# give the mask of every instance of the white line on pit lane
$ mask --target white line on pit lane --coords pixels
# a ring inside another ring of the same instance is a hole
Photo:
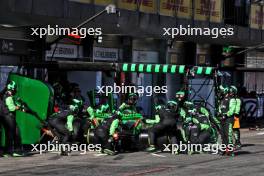
[[[151,153],[151,155],[161,157],[166,157],[166,156],[154,153]]]
[[[257,133],[257,135],[264,135],[264,132],[259,132],[261,133]]]
[[[95,154],[93,155],[98,157],[101,156],[106,156],[108,154],[99,153],[101,154]]]

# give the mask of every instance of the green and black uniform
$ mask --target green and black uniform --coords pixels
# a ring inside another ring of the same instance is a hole
[[[233,128],[234,137],[235,141],[235,145],[238,147],[241,147],[240,136],[240,129],[238,128]],[[236,100],[236,104],[235,113],[234,115],[238,118],[240,118],[241,103],[241,99],[238,97],[236,97],[235,100]]]
[[[187,142],[187,138],[185,132],[185,128],[184,130],[183,124],[186,119],[187,111],[186,107],[184,107],[184,103],[188,100],[186,100],[186,96],[184,91],[177,91],[175,97],[176,95],[176,99],[178,104],[178,109],[180,117],[179,121],[179,125],[178,125],[180,133],[181,133],[181,138],[182,138],[181,140],[186,143]]]
[[[91,127],[92,129],[96,127],[101,123],[108,118],[110,118],[112,113],[113,113],[115,112],[111,112],[110,107],[108,104],[102,104],[99,108],[95,109],[90,106],[87,108],[87,112],[89,115],[89,119],[92,123]]]
[[[59,142],[63,144],[69,143],[70,142],[70,138],[72,134],[74,129],[73,126],[73,122],[76,117],[76,113],[73,112],[69,110],[64,110],[54,114],[49,118],[48,122],[51,127],[55,129],[54,131],[56,136],[59,137]]]
[[[134,105],[130,105],[126,103],[123,103],[119,108],[117,112],[116,113],[119,117],[120,118],[116,118],[112,123],[109,132],[110,135],[113,135],[116,130],[121,126],[134,126],[137,121],[143,116],[138,116],[138,114]],[[142,123],[138,123],[133,129],[133,134],[138,134],[140,131],[142,127]],[[132,116],[135,114],[137,116]]]
[[[4,128],[6,137],[5,135],[5,139],[6,149],[7,154],[12,154],[13,156],[17,155],[15,152],[15,148],[19,146],[17,145],[20,145],[20,140],[21,140],[17,133],[16,115],[16,111],[20,108],[19,107],[16,103],[13,93],[11,90],[8,90],[4,95],[2,100],[1,111],[1,118]]]
[[[208,108],[206,108],[202,106],[198,106],[197,109],[199,110],[198,112],[203,116],[199,116],[203,119],[200,120],[204,122],[201,123],[204,123],[210,126],[209,130],[207,131],[210,133],[210,137],[211,141],[209,142],[215,143],[217,142],[218,136],[217,130],[220,130],[221,123],[220,122],[216,117],[213,117],[207,109]]]
[[[118,122],[117,124],[115,123],[117,122],[113,123],[115,121],[119,122],[117,114],[112,116],[113,117],[108,118],[101,123],[96,129],[95,127],[95,136],[96,142],[97,144],[101,144],[102,150],[106,153],[110,154],[114,154],[115,153],[113,143],[113,136],[115,132],[115,129],[118,127]],[[116,125],[114,128],[113,124],[115,124]]]
[[[113,137],[114,135],[119,129],[122,125],[130,125],[131,123],[135,124],[137,118],[139,117],[134,117],[130,114],[134,114],[136,113],[136,109],[134,105],[129,105],[125,103],[123,103],[119,108],[119,110],[115,112],[115,114],[109,118],[108,118],[101,123],[96,129],[95,127],[95,134],[97,141],[97,143],[102,145],[102,147],[103,151],[109,154],[113,154],[115,153],[113,143]],[[140,123],[134,128],[133,129],[133,133],[136,134],[141,128],[141,123]]]
[[[58,138],[59,138],[59,142],[63,144],[70,144],[72,140],[73,142],[77,136],[74,135],[74,120],[78,118],[79,109],[80,107],[79,103],[80,101],[76,99],[73,99],[73,104],[69,106],[69,110],[60,111],[60,112],[54,114],[48,119],[48,123],[50,126],[50,127],[54,129],[53,131]],[[67,154],[68,151],[63,149],[62,154]]]
[[[228,94],[221,100],[219,108],[219,112],[218,114],[220,115],[222,127],[222,143],[226,145],[231,144],[233,144],[233,131],[234,117],[236,106],[236,99],[232,97],[231,98]]]
[[[142,125],[140,120],[142,117],[141,115],[137,113],[136,106],[138,95],[134,93],[130,93],[127,98],[127,102],[122,104],[121,105],[112,117],[104,122],[97,129],[96,127],[96,132],[97,136],[99,136],[101,141],[104,145],[103,148],[107,148],[103,150],[110,154],[114,153],[112,143],[113,139],[113,135],[121,129],[130,129],[134,135],[138,134],[140,132]]]
[[[177,124],[179,117],[178,108],[174,108],[163,107],[159,108],[156,111],[155,119],[151,120],[152,119],[147,119],[146,122],[148,124],[153,124],[153,128],[152,126],[149,130],[149,144],[152,150],[154,150],[155,149],[157,137],[164,135],[167,135],[170,139],[172,144],[176,144],[178,143],[176,134],[177,132]],[[173,101],[169,101],[168,103],[175,104],[176,107],[177,105],[177,103]]]
[[[185,143],[189,140],[187,139],[184,127],[184,125],[183,125],[186,119],[186,117],[187,113],[185,108],[183,107],[179,107],[179,112],[180,118],[179,120],[181,124],[179,127],[181,128],[179,129],[181,134],[181,138],[182,138],[181,140]]]
[[[212,130],[211,127],[208,117],[196,111],[196,109],[191,109],[193,110],[188,110],[188,112],[185,120],[183,125],[185,132],[187,141],[190,141],[190,143],[198,143],[203,144],[208,143],[210,142],[211,130]]]

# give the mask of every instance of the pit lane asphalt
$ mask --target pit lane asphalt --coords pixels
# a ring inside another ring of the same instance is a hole
[[[0,158],[0,176],[12,176],[16,175],[23,176],[32,176],[36,175],[43,176],[49,176],[53,175],[60,176],[78,176],[115,175],[126,176],[149,175],[165,176],[176,175],[184,175],[203,176],[208,175],[210,176],[235,175],[239,176],[244,175],[264,176],[264,131],[254,131],[242,130],[242,143],[244,144],[243,149],[237,152],[235,157],[222,156],[209,154],[197,154],[190,156],[184,154],[176,155],[176,156],[169,153],[164,153],[150,154],[145,152],[125,153],[114,156],[107,156],[92,152],[82,155],[78,153],[73,153],[69,156],[63,157],[53,153],[41,154],[43,155],[37,154],[27,157],[11,158]]]

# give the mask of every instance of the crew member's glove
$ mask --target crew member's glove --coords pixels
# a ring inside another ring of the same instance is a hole
[[[146,124],[147,123],[147,119],[143,118],[142,121],[142,122]]]
[[[43,127],[45,128],[49,126],[49,123],[47,121],[43,121],[42,124]]]
[[[113,136],[110,136],[108,140],[109,144],[110,143],[114,142],[114,140]]]

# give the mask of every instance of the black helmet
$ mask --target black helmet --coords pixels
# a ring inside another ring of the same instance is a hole
[[[58,82],[55,82],[52,86],[55,92],[56,93],[61,94],[63,89],[62,85]]]

